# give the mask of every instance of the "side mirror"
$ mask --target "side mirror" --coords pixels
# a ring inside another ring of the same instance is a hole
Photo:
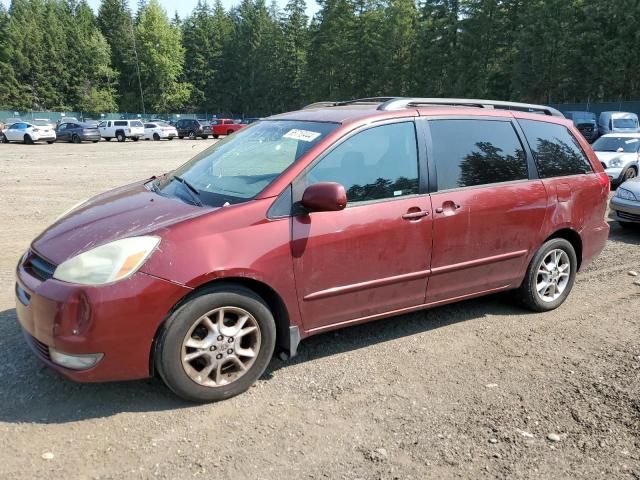
[[[321,182],[308,186],[304,191],[301,204],[308,211],[337,211],[342,210],[346,207],[347,201],[345,188],[341,184],[333,182]]]

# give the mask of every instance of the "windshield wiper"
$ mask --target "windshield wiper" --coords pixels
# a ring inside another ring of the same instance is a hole
[[[191,183],[182,177],[175,174],[172,178],[178,181],[185,186],[194,203],[198,206],[203,206],[203,202],[199,199],[200,193]]]

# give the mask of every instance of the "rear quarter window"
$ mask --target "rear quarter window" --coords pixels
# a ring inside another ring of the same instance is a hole
[[[435,163],[438,190],[444,190],[528,179],[528,170],[526,156],[522,145],[511,123],[503,121],[470,119],[448,119],[444,120],[429,120],[432,142],[432,159]]]
[[[593,169],[587,157],[581,148],[578,142],[568,129],[562,125],[546,122],[530,120],[518,120],[524,132],[533,154],[538,170],[540,178],[548,178],[591,173]]]

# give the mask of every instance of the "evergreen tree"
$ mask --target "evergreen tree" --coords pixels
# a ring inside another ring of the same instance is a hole
[[[308,19],[305,0],[289,0],[285,8],[286,17],[283,22],[284,43],[283,47],[285,54],[283,65],[283,75],[288,87],[280,93],[284,96],[283,102],[287,109],[293,109],[301,107],[305,98],[305,85],[307,69],[307,53],[309,48]]]
[[[6,40],[9,32],[9,24],[10,18],[8,13],[3,4],[0,4],[0,107],[11,108],[19,105],[19,86],[11,63],[12,55],[9,44]]]
[[[166,13],[157,0],[150,0],[139,13],[139,22],[136,28],[138,54],[140,65],[140,73],[144,95],[146,110],[154,112],[165,112],[182,108],[187,102],[191,94],[192,86],[188,83],[178,81],[183,73],[184,61],[184,49],[181,42],[181,35],[180,30],[170,24]]]
[[[142,109],[136,63],[135,41],[133,20],[127,0],[102,0],[98,13],[97,23],[110,48],[111,65],[119,79],[117,90],[119,110],[124,111],[138,111]]]

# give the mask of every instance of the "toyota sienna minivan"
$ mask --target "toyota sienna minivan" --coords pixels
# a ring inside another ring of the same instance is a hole
[[[528,308],[542,313],[560,306],[570,293],[578,271],[594,259],[604,247],[609,228],[604,219],[610,181],[589,146],[570,121],[550,107],[479,100],[384,98],[312,104],[308,108],[263,119],[211,146],[175,170],[106,192],[71,209],[34,240],[17,265],[17,314],[28,344],[45,363],[75,381],[89,382],[136,379],[157,375],[178,395],[191,401],[215,401],[243,392],[260,377],[276,350],[294,356],[302,339],[321,332],[506,290],[514,290]]]

